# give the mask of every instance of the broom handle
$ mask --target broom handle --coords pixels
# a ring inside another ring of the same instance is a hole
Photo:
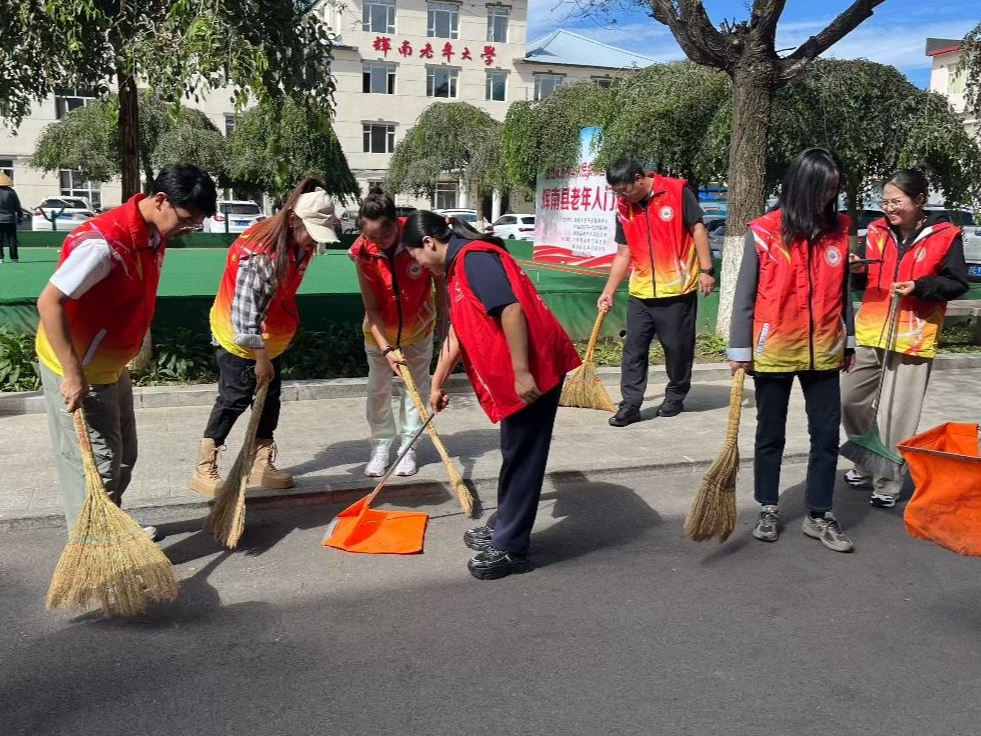
[[[80,406],[73,414],[75,427],[80,447],[82,463],[86,475],[92,475],[93,477],[100,478],[93,450],[90,439],[83,409]]]
[[[400,375],[416,407],[424,421],[430,416],[423,402],[416,385],[407,366],[400,366],[399,371]],[[442,442],[435,425],[427,423],[428,431],[439,454],[444,463],[452,463],[449,454]],[[401,350],[398,355],[402,357]]]
[[[882,363],[880,368],[876,391],[872,405],[875,419],[873,421],[877,423],[879,405],[886,371],[888,357],[888,353],[893,346],[895,335],[897,331],[899,312],[899,304],[902,297],[899,293],[893,295],[887,317],[888,329]]]
[[[729,417],[726,437],[728,442],[737,440],[738,436],[739,425],[741,417],[741,410],[745,377],[745,370],[741,368],[735,372],[733,379],[733,384],[731,389],[730,398]]]
[[[599,311],[593,327],[585,353],[582,362],[587,363],[591,361],[593,357],[601,328],[608,310],[602,307]]]

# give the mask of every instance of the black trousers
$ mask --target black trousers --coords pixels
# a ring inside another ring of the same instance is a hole
[[[653,299],[641,299],[630,295],[627,307],[626,332],[621,365],[621,406],[641,407],[647,386],[650,346],[656,335],[664,350],[666,371],[669,379],[665,392],[665,400],[682,401],[690,390],[696,336],[697,293],[693,292],[682,296]]]
[[[10,251],[10,258],[13,260],[19,260],[18,248],[17,223],[0,223],[0,259],[4,259],[4,248],[5,244],[9,245]]]
[[[536,518],[562,385],[561,381],[558,386],[540,397],[537,401],[501,421],[501,441],[502,465],[499,477],[497,509],[487,524],[494,530],[492,544],[495,548],[518,553],[526,553],[529,547],[532,528]]]
[[[239,357],[218,346],[215,352],[219,369],[219,394],[210,416],[203,437],[214,439],[215,445],[223,445],[237,418],[251,405],[256,388],[255,361]],[[281,403],[281,383],[280,356],[271,361],[276,374],[269,386],[267,396],[257,429],[257,438],[271,440],[278,425]]]
[[[805,505],[809,511],[819,512],[830,511],[832,506],[839,445],[839,428],[841,417],[840,390],[840,372],[835,370],[789,373],[758,373],[754,376],[757,408],[757,425],[754,466],[754,493],[757,503],[774,505],[778,503],[781,466],[786,437],[785,433],[790,393],[796,375],[803,390],[810,439],[810,446],[805,495]]]

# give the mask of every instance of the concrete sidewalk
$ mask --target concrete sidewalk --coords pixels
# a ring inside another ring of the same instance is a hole
[[[642,413],[646,421],[620,429],[609,427],[605,412],[563,408],[559,411],[548,470],[553,479],[575,472],[594,478],[628,471],[649,473],[650,484],[657,486],[659,473],[689,473],[694,493],[702,474],[719,452],[726,424],[730,383],[722,366],[699,366],[684,414],[668,419],[653,417],[664,385],[664,371],[652,369],[650,387]],[[287,492],[250,491],[254,504],[341,502],[359,497],[375,483],[362,474],[369,450],[363,398],[356,396],[285,401],[278,433],[279,457],[276,465],[296,475],[297,488]],[[203,515],[208,503],[187,488],[210,405],[195,405],[137,409],[141,455],[123,505],[145,524]],[[0,463],[0,529],[64,525],[61,497],[51,459],[46,416],[36,413],[0,417],[4,459]],[[491,425],[471,393],[454,393],[450,407],[436,419],[442,438],[466,478],[472,481],[479,497],[493,505],[500,460],[498,427]],[[924,429],[946,421],[981,421],[981,368],[935,370],[920,425]],[[392,501],[423,492],[433,494],[433,484],[446,485],[446,474],[428,438],[420,441],[420,473],[412,478],[393,478],[383,497]],[[788,419],[786,461],[799,462],[807,457],[808,441],[802,395],[795,389]],[[747,380],[740,443],[744,463],[751,462],[755,417],[752,382]],[[229,440],[221,465],[223,473],[232,465],[246,421],[242,418]],[[602,374],[613,399],[618,400],[618,372],[607,370]],[[191,387],[183,392],[205,394],[205,389]]]

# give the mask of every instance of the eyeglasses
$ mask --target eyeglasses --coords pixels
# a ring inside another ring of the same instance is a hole
[[[636,182],[631,183],[620,187],[611,187],[611,191],[618,196],[623,196],[632,189]]]
[[[899,209],[907,202],[912,201],[907,197],[902,197],[888,200],[884,199],[879,201],[879,205],[883,210],[890,209]]]
[[[182,215],[175,205],[168,200],[168,203],[174,211],[181,229],[195,229],[201,225],[201,222],[190,215]]]

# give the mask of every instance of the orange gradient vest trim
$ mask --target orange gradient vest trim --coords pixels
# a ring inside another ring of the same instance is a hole
[[[138,193],[121,206],[92,219],[72,231],[65,240],[58,263],[59,268],[75,248],[90,239],[104,239],[111,249],[113,264],[108,276],[77,299],[69,300],[64,306],[74,351],[81,362],[86,381],[94,385],[115,383],[128,363],[137,355],[152,321],[165,249],[163,240],[155,250],[150,244],[150,233],[137,205],[146,196]],[[40,362],[59,375],[64,375],[64,371],[45,333],[43,326],[39,326],[36,341],[36,349]]]
[[[900,260],[898,246],[886,219],[871,222],[867,231],[866,255],[870,258],[882,258],[883,264],[869,264],[868,283],[861,306],[856,317],[856,336],[858,345],[888,349],[900,353],[928,358],[936,357],[938,342],[947,306],[946,302],[927,301],[911,296],[903,296],[899,303],[899,317],[892,345],[887,345],[889,327],[887,323],[891,295],[890,288],[893,283],[938,275],[944,260],[953,242],[961,232],[959,228],[948,222],[937,223],[923,230],[914,244]]]
[[[513,292],[521,307],[527,324],[529,368],[540,391],[545,393],[555,388],[567,373],[581,365],[581,360],[565,330],[515,259],[504,249],[485,241],[472,241],[460,250],[453,261],[447,274],[450,319],[460,344],[464,366],[477,398],[493,424],[521,410],[526,406],[516,393],[510,350],[499,318],[488,315],[469,283],[464,265],[466,254],[473,252],[489,252],[499,255]]]
[[[756,245],[759,262],[759,280],[754,313],[754,370],[761,372],[791,372],[807,370],[833,370],[842,367],[846,345],[846,329],[844,317],[844,301],[847,276],[849,217],[839,214],[837,230],[821,233],[815,240],[796,240],[787,248],[781,237],[782,213],[776,210],[749,223]]]
[[[391,346],[407,347],[431,339],[435,325],[436,311],[433,275],[416,262],[404,247],[397,245],[395,255],[391,258],[375,243],[361,236],[357,239],[349,250],[349,255],[360,272],[366,285],[371,291],[382,317],[386,339]],[[363,331],[366,342],[376,344],[365,317]],[[407,218],[398,218],[398,243],[401,242],[402,229]]]
[[[218,293],[210,313],[210,326],[217,342],[228,352],[245,359],[255,359],[255,350],[235,344],[235,333],[232,326],[231,316],[240,259],[256,254],[271,255],[270,248],[254,239],[254,231],[260,225],[254,225],[241,235],[230,247]],[[263,326],[263,338],[268,357],[272,359],[283,353],[290,345],[298,329],[300,322],[295,296],[306,272],[313,250],[309,248],[299,260],[291,257],[284,282],[277,289],[269,306]]]
[[[664,177],[649,172],[648,177],[653,179],[652,194],[645,208],[621,198],[618,204],[617,214],[630,250],[632,271],[629,283],[629,295],[644,299],[679,296],[692,292],[697,286],[699,271],[694,239],[684,224],[683,211],[683,191],[686,185],[686,180]]]

